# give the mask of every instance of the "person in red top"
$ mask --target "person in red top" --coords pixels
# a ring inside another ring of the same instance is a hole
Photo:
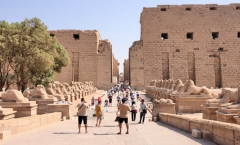
[[[98,102],[102,102],[101,97],[98,97]]]

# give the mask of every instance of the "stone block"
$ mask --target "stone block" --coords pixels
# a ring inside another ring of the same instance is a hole
[[[13,119],[15,116],[16,111],[12,111],[14,110],[11,108],[4,108],[0,109],[0,120],[4,120]]]
[[[240,145],[240,127],[236,127],[234,130],[234,139],[235,145]]]
[[[40,117],[42,116],[38,115],[34,115],[30,117],[29,118],[31,125],[33,123],[40,122]]]
[[[215,135],[213,135],[213,142],[218,144],[219,145],[234,145],[234,141],[223,138]]]
[[[231,140],[234,140],[234,127],[226,123],[223,123],[219,122],[221,123],[215,122],[217,123],[213,123],[213,135],[224,138]]]
[[[213,133],[205,130],[201,130],[202,132],[202,136],[203,138],[208,140],[213,141]]]
[[[175,109],[175,104],[155,104],[153,105],[152,118],[154,117],[158,117],[158,114],[161,113],[169,113],[176,114]]]
[[[216,111],[220,108],[218,107],[207,107],[203,105],[200,106],[202,106],[203,114],[203,119],[216,120],[217,120],[216,113]]]
[[[16,111],[16,114],[15,114],[17,118],[20,117],[25,117],[35,115],[37,114],[37,105],[35,101],[30,101],[28,102],[22,102],[24,103],[18,102],[0,102],[0,106],[4,108],[13,108],[13,111]]]
[[[37,105],[38,103],[37,112],[38,116],[39,115],[47,113],[47,105],[49,104],[53,104],[57,102],[57,100],[52,99],[48,99],[42,100],[44,99],[38,99],[40,100],[36,100]]]
[[[18,133],[21,132],[25,131],[30,129],[30,124],[23,126],[18,126]]]
[[[210,97],[209,97],[201,95],[179,95],[177,96],[176,97],[176,107],[178,111],[178,113],[198,113],[202,112],[203,109],[202,109],[201,105],[205,103],[205,100],[210,99],[212,98]]]
[[[33,129],[41,126],[40,120],[39,122],[32,123],[29,125],[29,129]]]
[[[182,122],[182,128],[184,131],[191,132],[190,127],[190,120],[186,119],[183,119]]]
[[[7,131],[1,131],[0,134],[0,139],[2,140],[11,138],[11,131],[9,130]]]
[[[196,129],[192,129],[192,136],[196,138],[202,138],[202,132],[200,130]]]
[[[213,126],[210,120],[201,120],[201,130],[210,131],[208,132],[213,132]]]
[[[190,121],[190,130],[196,129],[201,130],[201,121],[198,120],[198,119],[194,119]]]
[[[168,124],[168,117],[165,115],[161,113],[159,113],[159,120],[164,123]]]
[[[71,106],[70,105],[62,104],[49,104],[48,107],[48,113],[59,112],[63,113],[62,114],[62,119],[65,115],[67,119],[69,119],[71,115],[71,107],[70,109]]]
[[[236,123],[236,119],[234,119],[234,116],[237,116],[237,111],[240,109],[234,109],[234,112],[236,113],[230,113],[230,114],[227,112],[221,112],[228,109],[220,109],[216,111],[216,116],[218,121],[232,123]],[[230,112],[232,109],[229,109]]]
[[[174,126],[182,130],[183,129],[182,124],[182,118],[175,117],[171,118],[174,120],[172,120],[173,122],[173,126]]]

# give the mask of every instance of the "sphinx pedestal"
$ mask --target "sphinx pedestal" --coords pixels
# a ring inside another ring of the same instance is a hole
[[[216,113],[216,111],[220,108],[218,107],[209,107],[202,105],[201,105],[203,113],[202,119],[203,118],[204,119],[213,120],[217,120]]]
[[[3,108],[13,108],[13,111],[16,111],[15,117],[17,118],[21,117],[25,117],[35,115],[37,115],[37,105],[35,101],[30,101],[28,102],[0,102],[0,106]]]
[[[158,119],[159,113],[165,113],[176,114],[175,106],[175,102],[174,104],[162,104],[154,103],[153,106],[152,115],[152,119],[154,119],[154,117],[157,117]]]
[[[238,111],[237,116],[232,117],[236,120],[236,122],[239,126],[240,124],[240,111]]]
[[[71,100],[71,95],[64,95],[65,101],[66,101],[70,102]]]
[[[234,117],[235,116],[239,115],[238,114],[239,109],[233,109],[219,108],[216,112],[217,121],[225,122],[230,123],[236,123],[236,121]]]
[[[56,112],[60,112],[62,113],[62,117],[60,118],[67,117],[65,118],[70,119],[71,115],[71,109],[70,105],[66,104],[48,104],[47,107],[47,112],[50,113]]]
[[[176,103],[176,96],[171,94],[170,96],[169,94],[169,99],[170,99],[174,102],[172,103]]]
[[[208,99],[212,99],[212,98],[207,96],[201,95],[177,95],[176,97],[175,95],[176,103],[176,107],[178,111],[178,113],[201,113],[202,111],[202,107],[200,106],[206,102],[204,101]]]
[[[16,111],[12,111],[14,110],[11,108],[4,108],[0,109],[0,120],[8,120],[14,118],[15,116]]]
[[[41,99],[42,100],[38,99],[40,100],[35,100],[38,105],[37,110],[37,114],[39,115],[47,113],[47,105],[50,104],[54,104],[58,101],[54,99],[43,99],[45,100]]]

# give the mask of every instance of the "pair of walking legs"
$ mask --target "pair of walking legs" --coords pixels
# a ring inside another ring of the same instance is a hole
[[[116,134],[121,134],[122,130],[122,126],[123,120],[125,122],[127,130],[126,134],[129,134],[129,127],[128,122],[128,118],[119,118],[119,128],[120,132]]]
[[[132,121],[135,121],[136,118],[136,114],[135,110],[132,110],[131,114],[132,116]]]
[[[117,134],[121,134],[122,130],[122,123],[119,123],[119,128],[120,132]],[[126,125],[127,130],[126,134],[129,134],[129,126],[127,122]]]
[[[82,120],[85,126],[85,133],[87,133],[87,126],[88,128],[87,123],[87,116],[78,116],[78,129],[79,129],[78,133],[80,133],[81,126],[82,122]]]
[[[101,121],[102,120],[101,116],[99,117],[97,117],[96,126],[100,127]]]
[[[85,133],[89,132],[87,130],[87,126],[88,128],[87,124],[83,124],[85,125]],[[80,134],[81,124],[78,125],[79,130],[78,134],[79,132]]]
[[[140,112],[140,119],[139,123],[144,123],[145,118],[145,114],[147,113]]]

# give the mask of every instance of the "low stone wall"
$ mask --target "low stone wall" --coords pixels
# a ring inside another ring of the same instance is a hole
[[[7,120],[0,120],[0,132],[7,131],[11,131],[11,134],[15,134],[18,133],[35,128],[51,123],[61,121],[61,112],[54,112],[56,113],[51,113],[40,115],[35,115],[27,117],[18,118]]]
[[[161,113],[165,113],[176,114],[175,103],[173,104],[161,104],[155,103],[153,106],[152,115],[152,119],[153,121],[155,116],[156,117],[158,118],[158,114]]]
[[[240,125],[230,124],[231,123],[226,123],[210,120],[190,118],[174,114],[160,113],[159,116],[160,121],[180,129],[188,132],[192,132],[192,129],[196,129],[201,130],[202,134],[202,137],[220,145],[235,145],[240,144]]]
[[[66,117],[66,119],[70,119],[71,115],[72,117],[71,108],[73,106],[71,106],[67,104],[48,104],[47,107],[47,112],[50,113],[57,112],[61,112],[62,116],[61,118],[63,119],[63,117]]]

